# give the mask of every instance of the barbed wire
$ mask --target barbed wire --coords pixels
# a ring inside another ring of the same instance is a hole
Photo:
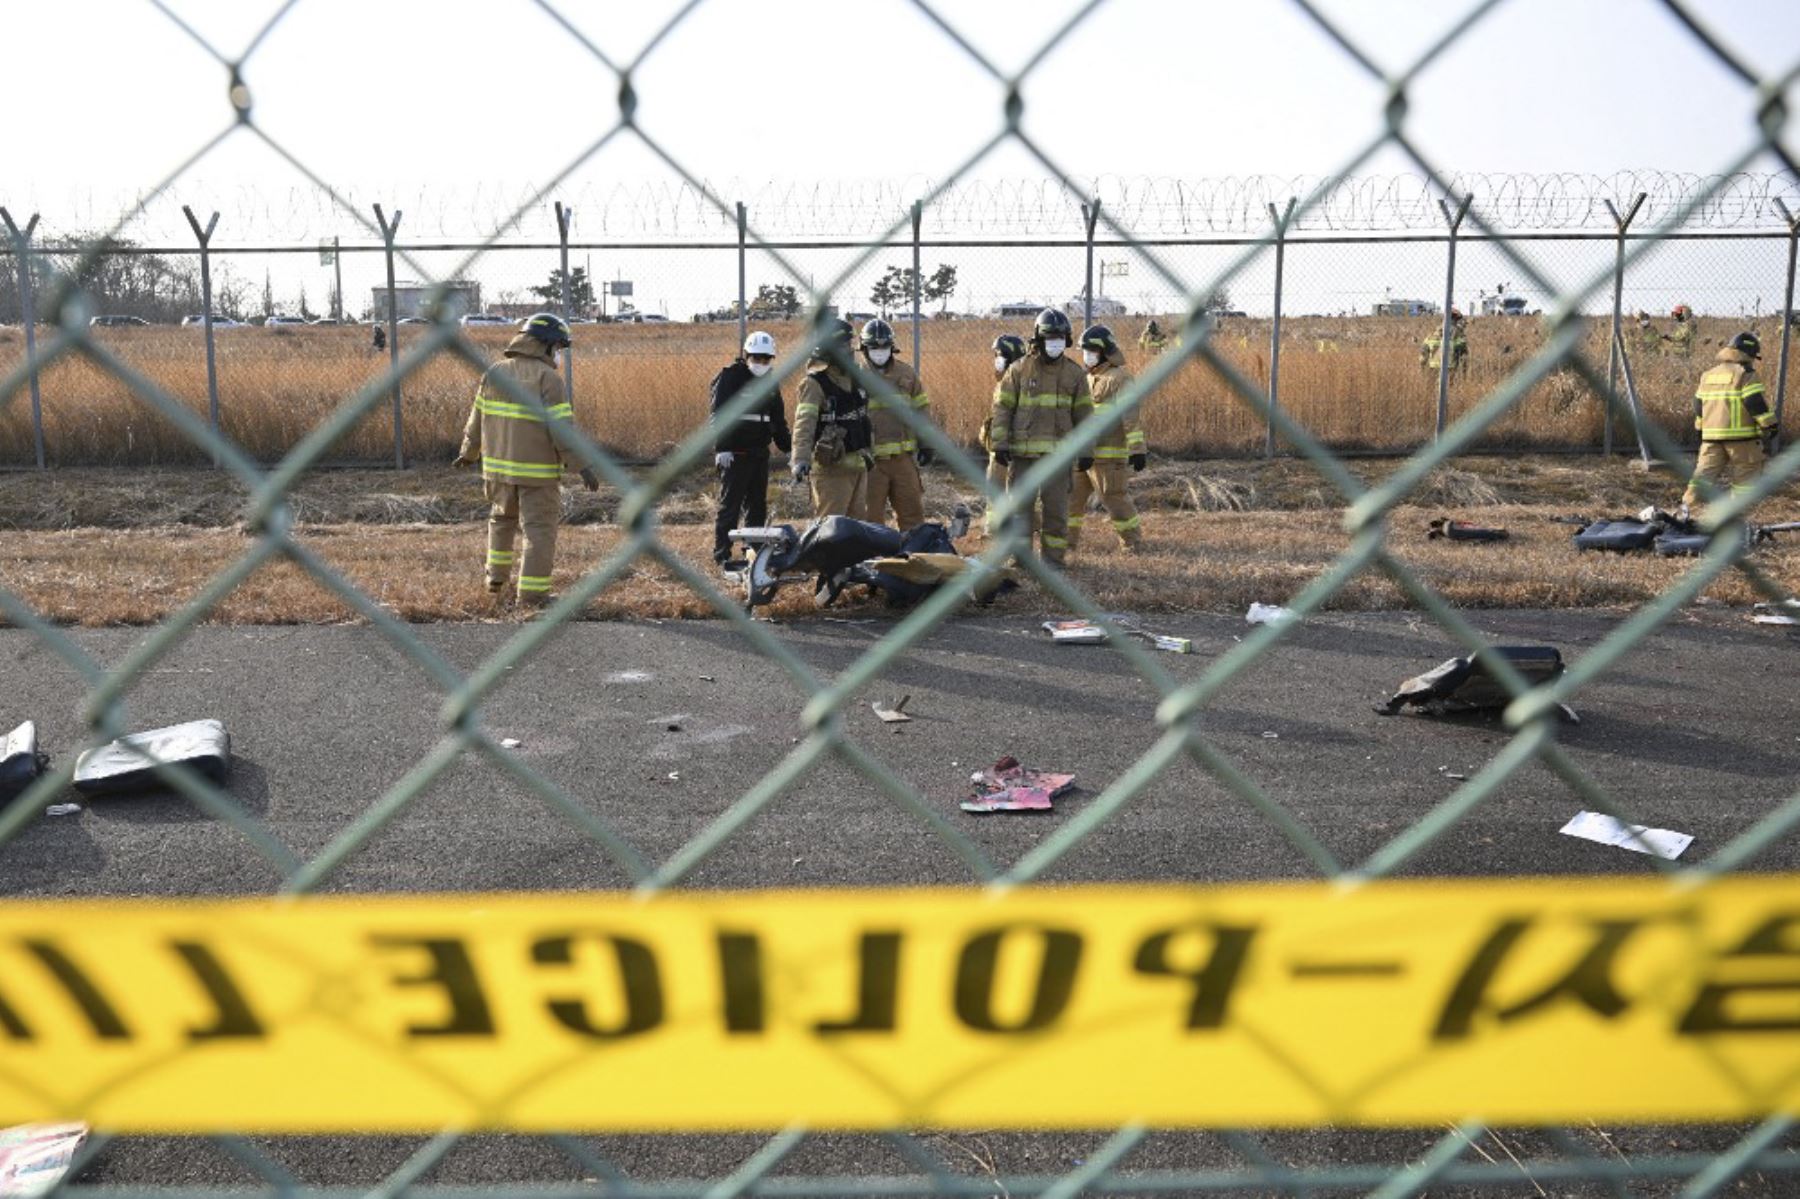
[[[1444,191],[1420,174],[1346,176],[1100,177],[1083,193],[1052,179],[969,179],[952,184],[925,209],[922,228],[927,237],[1063,238],[1083,235],[1082,205],[1096,198],[1110,215],[1141,238],[1260,235],[1270,227],[1269,207],[1320,192],[1320,201],[1295,221],[1296,232],[1401,233],[1442,231]],[[1699,230],[1785,230],[1777,200],[1800,212],[1800,181],[1785,171],[1714,176],[1653,170],[1592,174],[1465,173],[1447,176],[1450,193],[1474,196],[1472,208],[1488,225],[1502,232],[1612,231],[1608,202],[1625,211],[1639,193],[1646,197],[1633,228],[1659,228],[1698,196],[1706,197],[1680,227]],[[744,202],[755,231],[764,238],[854,240],[882,235],[911,204],[932,192],[932,180],[915,178],[741,181],[705,184],[712,194]],[[136,241],[187,241],[181,203],[221,213],[221,238],[242,246],[293,243],[355,233],[354,226],[326,193],[314,189],[200,181],[151,202],[125,233]],[[625,183],[577,180],[555,196],[576,211],[575,237],[582,240],[662,239],[703,241],[736,237],[735,221],[693,185],[680,181]],[[343,190],[364,213],[375,203],[404,212],[407,241],[486,239],[531,201],[532,186],[523,184]],[[109,229],[139,198],[90,190],[61,195],[33,195],[28,188],[22,197],[2,197],[16,210],[42,212],[46,233],[75,234]],[[549,204],[537,204],[502,230],[503,241],[556,240]]]

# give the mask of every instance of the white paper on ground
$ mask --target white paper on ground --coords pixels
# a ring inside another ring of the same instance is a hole
[[[1559,830],[1563,834],[1643,853],[1650,853],[1668,860],[1677,859],[1693,841],[1693,835],[1638,825],[1627,825],[1606,814],[1584,810],[1580,812]]]
[[[82,1123],[28,1124],[0,1130],[0,1199],[16,1199],[45,1194],[62,1179],[88,1132],[88,1126]]]

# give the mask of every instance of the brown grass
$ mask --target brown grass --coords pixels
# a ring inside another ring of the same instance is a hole
[[[1252,601],[1285,602],[1323,571],[1349,543],[1336,510],[1282,512],[1155,512],[1146,521],[1147,551],[1131,558],[1120,554],[1102,525],[1072,560],[1070,575],[1103,608],[1146,612],[1243,611]],[[155,529],[0,532],[0,572],[8,587],[51,620],[78,625],[145,624],[167,618],[250,546],[249,537],[232,529],[169,527]],[[1500,546],[1426,541],[1423,524],[1441,509],[1406,507],[1393,514],[1390,543],[1400,558],[1451,602],[1462,607],[1598,607],[1635,605],[1653,598],[1692,564],[1640,555],[1578,553],[1549,508],[1501,505],[1473,514],[1510,528],[1514,541]],[[307,526],[296,536],[399,618],[411,621],[513,619],[491,607],[479,583],[484,535],[481,525]],[[356,619],[354,612],[288,562],[259,569],[221,604],[211,619],[224,623],[331,623]],[[653,563],[641,562],[587,608],[585,618],[689,619],[714,615],[712,606]],[[562,531],[556,585],[561,590],[604,560],[622,541],[616,525],[576,525]],[[1362,610],[1413,606],[1391,578],[1364,572],[1330,602],[1333,609]],[[1758,563],[1790,591],[1800,587],[1800,538],[1757,551]],[[664,528],[664,542],[696,566],[707,564],[711,532],[696,523]],[[998,611],[1023,617],[1058,607],[1041,589],[1031,586],[999,602]],[[1742,604],[1759,597],[1734,573],[1713,584],[1707,594],[1725,603]],[[813,614],[811,597],[796,587],[771,612],[780,618]],[[978,551],[984,540],[976,533],[963,542],[965,552]],[[1769,516],[1796,517],[1800,505],[1788,504]]]
[[[1418,367],[1418,343],[1433,323],[1427,319],[1299,317],[1284,321],[1282,406],[1312,432],[1338,448],[1388,451],[1414,449],[1432,436],[1436,377]],[[597,440],[630,460],[659,458],[705,418],[707,381],[735,350],[734,325],[581,326],[575,364],[576,418]],[[274,461],[359,389],[381,379],[388,359],[369,350],[366,328],[230,329],[217,333],[222,426],[252,457]],[[186,464],[205,457],[122,383],[85,360],[63,360],[41,372],[46,438],[53,459],[60,464]],[[1261,450],[1263,423],[1207,366],[1190,362],[1144,406],[1152,448],[1163,455],[1240,454]],[[972,444],[991,392],[991,339],[1009,327],[994,321],[932,322],[926,327],[924,369],[938,419],[960,443]],[[1483,439],[1494,448],[1591,444],[1600,439],[1601,403],[1575,375],[1564,371],[1538,386]],[[473,370],[441,353],[402,384],[409,456],[440,462],[453,454],[472,392]],[[198,415],[208,411],[203,346],[198,329],[98,330],[102,343]],[[1471,322],[1472,369],[1453,383],[1450,406],[1453,419],[1507,377],[1541,342],[1541,325],[1529,318],[1484,318]],[[1650,416],[1677,437],[1685,433],[1687,398],[1711,348],[1738,326],[1708,319],[1693,360],[1654,359],[1635,364]],[[1268,321],[1232,319],[1218,333],[1217,344],[1232,366],[1259,385],[1268,383]],[[386,399],[332,450],[334,460],[384,460],[392,456],[390,412]],[[29,405],[22,387],[0,407],[0,464],[31,461]],[[24,357],[21,331],[0,329],[0,374],[15,369]],[[1595,321],[1585,341],[1588,358],[1605,369],[1605,326]],[[487,357],[497,357],[508,331],[472,330],[469,334]],[[805,334],[798,323],[769,325],[785,348]],[[1128,342],[1136,338],[1139,320],[1118,322]],[[422,334],[410,327],[401,332],[403,350]],[[1765,320],[1768,345],[1777,331]]]

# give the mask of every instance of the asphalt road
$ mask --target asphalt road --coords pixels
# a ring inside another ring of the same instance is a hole
[[[674,854],[794,747],[804,696],[792,680],[721,622],[571,625],[513,674],[484,710],[486,725],[580,802],[601,813],[655,862]],[[848,731],[1002,864],[1029,852],[1155,741],[1156,690],[1106,648],[1055,646],[1023,619],[965,618],[939,628],[865,691],[847,717]],[[237,753],[229,791],[298,856],[316,855],[440,737],[439,696],[427,677],[368,627],[202,628],[137,684],[129,698],[132,725],[150,727],[209,716],[226,721]],[[1505,743],[1491,720],[1377,716],[1370,708],[1400,681],[1457,651],[1421,614],[1331,614],[1302,629],[1210,705],[1200,723],[1213,742],[1348,866],[1361,861],[1443,800]],[[1704,861],[1800,785],[1795,636],[1727,612],[1697,610],[1661,629],[1575,702],[1583,720],[1558,734],[1577,764],[1646,823],[1696,835],[1686,861]],[[330,877],[326,889],[351,891],[612,888],[627,876],[560,817],[484,762],[465,759]],[[0,850],[0,895],[19,896],[254,894],[273,890],[279,873],[236,833],[173,797],[97,801],[73,816],[44,817]],[[779,797],[693,872],[687,886],[744,887],[966,883],[973,877],[958,857],[853,770],[829,761]],[[1182,763],[1043,875],[1047,881],[1145,879],[1208,882],[1316,877],[1316,869],[1261,816],[1193,763]],[[1403,875],[1642,874],[1656,869],[1648,858],[1557,834],[1584,802],[1546,768],[1531,766],[1403,867]],[[75,673],[27,633],[0,631],[0,727],[33,718],[53,754],[79,743],[82,686]],[[970,816],[955,810],[969,772],[1003,755],[1076,773],[1079,790],[1050,814]],[[250,1183],[250,1176],[218,1149],[144,1138],[113,1147],[87,1177],[111,1183]],[[632,1137],[591,1142],[631,1172],[668,1178],[727,1174],[764,1142],[761,1137]],[[465,1143],[426,1177],[436,1183],[579,1179],[585,1172],[542,1140],[494,1136]],[[403,1162],[418,1140],[281,1140],[270,1151],[309,1183],[371,1183]],[[1101,1139],[1093,1136],[931,1137],[959,1170],[1066,1171]],[[1310,1164],[1416,1158],[1443,1130],[1269,1134],[1261,1142],[1276,1159]],[[1563,612],[1472,612],[1469,619],[1500,643],[1550,643],[1575,660],[1612,628],[1619,616]],[[771,625],[821,678],[833,678],[884,632],[886,620]],[[908,1172],[908,1167],[875,1137],[821,1137],[803,1144],[794,1172]],[[1195,655],[1158,657],[1176,678],[1193,678],[1250,629],[1234,618],[1190,615],[1154,625],[1195,639]],[[1242,1158],[1213,1135],[1156,1136],[1127,1165],[1242,1167]],[[513,626],[424,626],[416,632],[457,668],[471,669],[518,629]],[[1621,1153],[1664,1153],[1729,1144],[1733,1129],[1613,1131]],[[116,663],[148,634],[138,629],[72,633],[99,662]],[[1800,846],[1788,836],[1753,860],[1751,870],[1800,869]],[[885,726],[867,704],[904,695],[912,723]],[[1551,1152],[1534,1133],[1519,1133],[1513,1150]]]

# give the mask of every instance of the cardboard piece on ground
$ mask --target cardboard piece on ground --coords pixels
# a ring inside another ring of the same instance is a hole
[[[1627,825],[1606,814],[1584,810],[1580,812],[1558,831],[1564,834],[1637,852],[1651,854],[1669,860],[1676,860],[1694,840],[1693,835],[1639,825]]]
[[[960,805],[963,811],[979,813],[998,811],[1047,811],[1052,809],[1053,798],[1069,790],[1074,780],[1074,774],[1026,769],[1011,755],[999,759],[992,767],[971,774],[974,790]]]
[[[910,701],[910,695],[905,695],[889,706],[877,701],[871,705],[874,714],[885,723],[909,722],[912,718],[904,713],[905,705]]]
[[[19,1125],[0,1131],[0,1199],[19,1199],[46,1194],[61,1181],[89,1131],[85,1123],[43,1123]]]

